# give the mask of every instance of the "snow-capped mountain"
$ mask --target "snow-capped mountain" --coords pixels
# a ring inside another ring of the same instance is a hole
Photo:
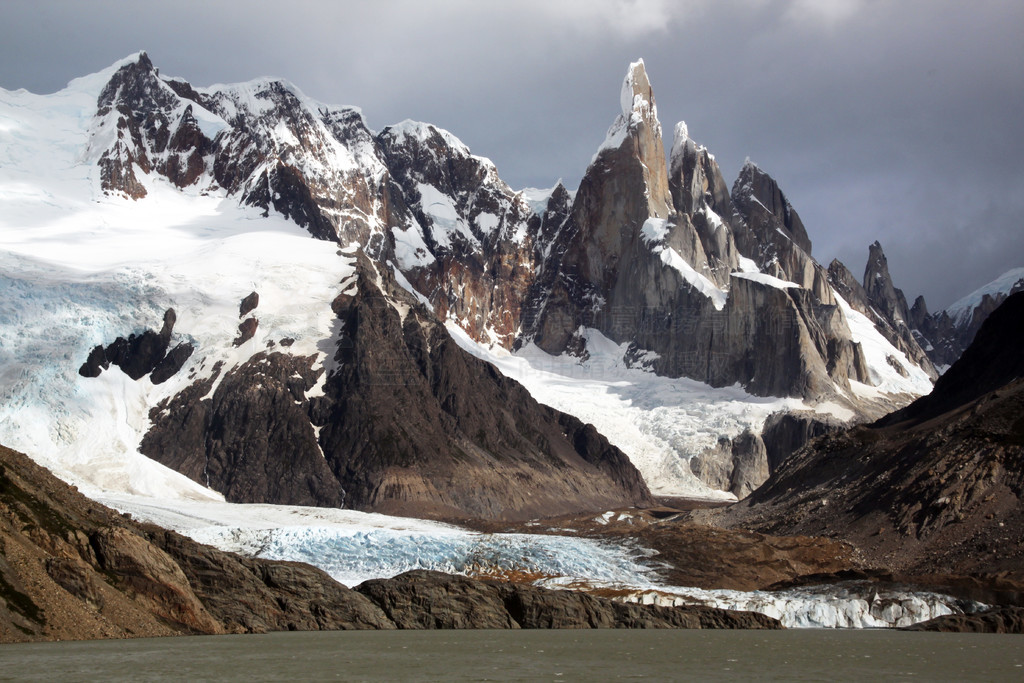
[[[746,491],[761,482],[733,476],[732,451],[719,445],[749,432],[756,441],[770,413],[803,408],[846,418],[877,412],[930,390],[929,369],[910,341],[899,347],[837,289],[812,255],[807,231],[775,181],[749,162],[729,193],[714,158],[680,124],[667,164],[653,92],[642,60],[629,67],[615,121],[577,190],[512,191],[493,166],[443,129],[408,121],[373,132],[357,109],[319,104],[281,80],[201,87],[161,75],[143,52],[51,95],[0,91],[0,275],[3,279],[0,442],[27,452],[85,488],[209,498],[209,487],[235,500],[342,505],[431,516],[518,517],[646,502],[649,488],[662,495],[719,495],[697,480],[689,460],[706,452],[725,453],[715,485]]]
[[[910,320],[915,334],[934,363],[944,369],[956,361],[972,341],[985,319],[1012,294],[1024,290],[1024,268],[1014,268],[955,302],[943,311],[929,314],[923,295],[919,296],[910,310]]]

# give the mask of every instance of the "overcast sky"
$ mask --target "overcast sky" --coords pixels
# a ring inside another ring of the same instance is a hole
[[[560,178],[574,188],[619,109],[619,89],[629,62],[644,57],[666,136],[678,120],[686,120],[691,136],[714,152],[730,184],[747,156],[774,177],[802,217],[822,265],[837,256],[860,277],[871,241],[882,241],[896,283],[910,299],[923,292],[935,311],[1024,261],[1024,2],[1017,0],[581,0],[486,0],[341,2],[209,0],[152,3],[147,0],[0,0],[0,87],[45,93],[143,48],[164,74],[183,77],[198,86],[276,75],[292,82],[309,96],[329,104],[357,104],[374,130],[407,118],[429,121],[456,134],[477,154],[490,157],[511,187],[549,187]]]

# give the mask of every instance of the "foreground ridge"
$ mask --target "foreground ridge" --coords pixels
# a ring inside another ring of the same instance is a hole
[[[304,564],[247,558],[220,551],[151,525],[138,524],[82,496],[19,453],[0,447],[0,542],[4,550],[0,571],[0,642],[308,630],[423,628],[779,628],[778,621],[758,614],[706,608],[668,608],[621,603],[589,595],[422,571],[405,573],[393,579],[367,582],[353,591],[332,580],[325,572]]]

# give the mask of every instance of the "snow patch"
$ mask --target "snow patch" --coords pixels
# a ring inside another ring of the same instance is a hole
[[[732,273],[732,277],[748,280],[778,289],[799,288],[797,284],[774,277],[765,273],[741,271],[741,272]]]

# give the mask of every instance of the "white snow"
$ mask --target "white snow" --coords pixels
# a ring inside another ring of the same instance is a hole
[[[650,217],[645,222],[641,228],[640,235],[644,242],[648,244],[655,255],[659,255],[662,262],[673,269],[681,275],[684,281],[697,291],[710,299],[716,310],[722,310],[727,302],[727,293],[717,287],[706,277],[698,272],[673,248],[668,246],[665,241],[674,226],[669,224],[665,219]]]
[[[640,233],[643,240],[648,243],[655,243],[664,241],[669,233],[668,220],[655,217],[650,217],[644,222]]]
[[[479,241],[473,233],[470,227],[460,214],[450,197],[433,186],[425,183],[417,183],[417,190],[420,195],[420,203],[425,214],[430,218],[433,228],[431,234],[437,244],[446,247],[451,247],[453,235],[460,235],[474,245],[479,245]]]
[[[634,110],[640,106],[639,102],[643,102],[643,96],[634,92],[635,83],[634,78],[634,72],[639,69],[645,70],[644,62],[642,58],[635,62],[631,63],[628,69],[620,91],[620,107],[623,116],[628,118]]]
[[[500,348],[486,348],[476,343],[457,325],[448,323],[449,333],[462,348],[496,366],[502,373],[522,383],[536,400],[592,424],[631,459],[655,495],[731,500],[732,494],[710,489],[691,473],[689,458],[717,445],[719,437],[733,438],[749,428],[759,434],[769,414],[784,409],[800,410],[811,408],[798,399],[754,397],[737,386],[717,389],[694,380],[665,378],[625,364],[626,345],[617,345],[592,328],[583,330],[590,358],[585,363],[569,356],[550,356],[531,343],[513,355]]]
[[[957,301],[947,308],[946,312],[957,326],[968,323],[974,310],[981,302],[985,295],[994,296],[1001,294],[1008,294],[1016,284],[1024,280],[1024,267],[1009,270],[994,280]]]
[[[727,302],[728,294],[717,287],[707,278],[698,272],[673,248],[666,246],[653,247],[655,254],[660,253],[660,257],[663,263],[671,267],[679,273],[687,283],[699,292],[710,299],[716,310],[722,310]]]
[[[870,386],[851,379],[851,383],[854,393],[864,398],[872,399],[884,394],[908,394],[918,396],[930,393],[933,387],[931,380],[921,368],[911,362],[904,353],[898,350],[882,336],[867,317],[856,311],[839,295],[834,294],[846,318],[853,341],[860,343],[867,363],[872,382]],[[910,377],[903,377],[888,363],[887,356],[893,356],[907,371]]]
[[[740,272],[733,273],[732,277],[753,281],[768,286],[779,289],[798,288],[797,284],[774,277],[764,273],[743,270]]]
[[[400,269],[407,270],[425,266],[435,261],[435,257],[430,251],[422,236],[422,227],[413,218],[409,227],[404,229],[399,226],[392,227],[392,231],[395,241],[395,253]]]
[[[561,178],[557,183],[550,188],[545,189],[533,188],[525,188],[520,191],[521,196],[535,215],[543,215],[547,208],[550,199],[556,188],[562,183]]]
[[[487,212],[482,212],[476,216],[477,225],[483,232],[488,233],[493,232],[500,224],[500,220],[498,216]]]
[[[98,168],[85,159],[96,96],[104,80],[93,77],[73,81],[67,90],[48,96],[0,91],[0,121],[5,122],[0,148],[0,433],[0,442],[29,454],[87,492],[108,490],[217,499],[216,494],[138,454],[138,443],[148,427],[148,409],[194,379],[210,375],[217,360],[225,362],[224,372],[264,348],[268,341],[296,338],[291,354],[322,354],[317,344],[331,338],[333,318],[329,303],[353,268],[351,258],[337,256],[335,245],[313,239],[291,222],[244,207],[222,195],[177,190],[162,180],[137,173],[149,192],[142,201],[107,196],[99,191]],[[159,329],[167,307],[177,312],[174,342],[190,341],[197,350],[178,376],[157,387],[146,379],[133,383],[114,366],[93,380],[76,373],[93,347],[148,328]],[[255,289],[260,295],[257,337],[235,349],[239,301]]]
[[[756,262],[746,257],[740,256],[738,257],[739,263],[739,271],[742,273],[759,273],[760,270]]]

